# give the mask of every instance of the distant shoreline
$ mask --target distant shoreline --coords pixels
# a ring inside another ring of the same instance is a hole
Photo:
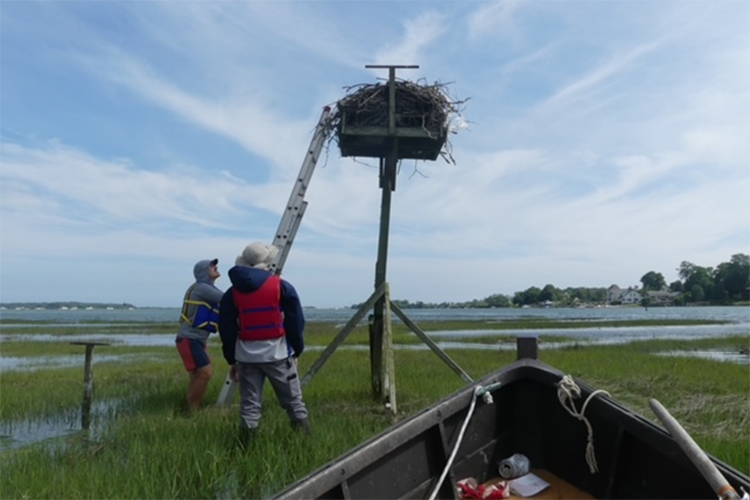
[[[130,310],[140,308],[130,303],[97,303],[69,301],[60,301],[58,302],[18,302],[0,303],[0,310]]]

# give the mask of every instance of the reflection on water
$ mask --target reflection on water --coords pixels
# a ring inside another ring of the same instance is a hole
[[[3,422],[0,426],[0,450],[4,450],[16,448],[51,439],[75,434],[81,430],[81,425],[80,416],[77,420],[73,419],[69,419],[65,416],[57,416],[49,419],[20,421],[11,423]]]
[[[714,350],[677,350],[671,351],[653,353],[658,356],[673,357],[694,357],[719,361],[730,362],[747,365],[750,365],[750,355],[746,352],[733,352]]]
[[[41,369],[62,368],[76,366],[83,366],[85,358],[81,355],[61,355],[59,356],[44,356],[14,357],[0,356],[0,373],[8,372],[12,371],[17,372],[33,372]],[[93,363],[143,361],[158,361],[163,359],[163,357],[153,356],[145,356],[138,354],[109,355],[96,353],[93,358]]]
[[[30,333],[26,334],[5,334],[0,336],[0,343],[7,342],[93,342],[133,346],[146,346],[150,347],[171,346],[175,346],[175,334],[131,334],[109,333],[91,333],[68,335],[58,335],[43,333]]]
[[[68,410],[47,418],[25,419],[0,422],[0,450],[4,450],[22,447],[35,443],[71,435],[82,431],[81,420],[81,409],[73,410]],[[110,418],[115,417],[120,409],[124,407],[125,400],[95,401],[91,407],[92,422],[88,432],[96,435],[101,432]]]

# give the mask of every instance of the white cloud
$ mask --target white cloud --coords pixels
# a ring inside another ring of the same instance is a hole
[[[471,37],[509,37],[513,35],[517,32],[516,24],[517,24],[516,14],[523,7],[526,2],[525,0],[502,0],[485,3],[470,16],[468,22]]]
[[[108,225],[156,221],[176,221],[204,226],[216,225],[216,214],[241,213],[244,205],[237,179],[227,172],[217,176],[192,168],[179,168],[157,172],[140,169],[126,161],[104,161],[54,143],[45,149],[28,149],[12,144],[3,144],[3,182],[12,182],[11,199],[4,199],[3,212],[20,216],[34,216],[29,210],[29,204],[52,209],[56,218],[67,218],[72,222],[90,222]],[[24,193],[23,199],[13,194],[19,191]],[[47,210],[39,210],[39,215],[46,215]],[[221,198],[214,193],[223,193]]]
[[[394,44],[388,44],[383,48],[379,50],[375,57],[375,64],[384,65],[414,65],[425,59],[426,53],[430,47],[434,47],[446,29],[444,17],[436,12],[430,11],[419,15],[416,19],[408,20],[404,23],[404,36]],[[401,78],[409,78],[409,75],[401,75]]]
[[[3,109],[0,181],[2,300],[122,300],[142,305],[177,305],[195,260],[217,256],[226,269],[249,239],[272,240],[322,107],[343,96],[343,87],[386,77],[384,70],[367,71],[364,64],[419,64],[421,69],[399,71],[397,77],[455,81],[463,96],[471,96],[464,116],[471,125],[450,138],[457,164],[403,161],[393,197],[390,225],[389,279],[395,298],[429,301],[461,301],[538,286],[631,286],[652,269],[672,280],[681,260],[712,267],[750,248],[750,144],[750,80],[745,63],[750,55],[749,5],[736,2],[689,3],[577,2],[317,2],[174,2],[92,3],[93,16],[73,2],[10,3],[3,6]],[[323,154],[307,193],[309,205],[285,271],[310,306],[347,305],[365,300],[372,291],[381,205],[377,159],[340,159],[335,140]]]

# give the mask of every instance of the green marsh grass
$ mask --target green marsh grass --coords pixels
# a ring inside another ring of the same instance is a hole
[[[210,349],[217,370],[206,397],[208,408],[188,416],[183,399],[188,380],[174,347],[138,348],[114,345],[96,349],[95,354],[142,354],[129,362],[104,362],[95,364],[95,400],[127,399],[127,407],[105,423],[97,436],[84,435],[2,452],[0,498],[266,498],[392,425],[381,406],[371,398],[369,353],[365,350],[338,350],[304,390],[314,429],[312,437],[293,433],[271,390],[267,387],[260,434],[249,452],[237,447],[238,408],[236,404],[226,408],[214,406],[227,369],[215,340]],[[596,388],[607,390],[612,396],[658,424],[648,406],[648,398],[657,398],[683,425],[704,449],[745,473],[750,473],[750,367],[695,358],[669,358],[653,356],[654,352],[678,349],[741,349],[747,346],[747,336],[705,340],[649,340],[614,346],[597,346],[545,351],[542,338],[540,359]],[[0,410],[2,419],[33,418],[80,407],[83,384],[83,350],[58,343],[51,352],[81,355],[81,366],[24,373],[9,372],[2,375]],[[405,419],[465,385],[431,350],[395,350],[398,419]],[[515,360],[515,351],[452,349],[445,351],[475,380]],[[338,332],[335,325],[311,328],[307,343],[323,345]],[[304,374],[321,353],[311,351],[300,358],[300,371]],[[365,328],[352,333],[367,338]],[[449,329],[443,322],[437,329]],[[345,343],[362,341],[355,337]]]
[[[553,320],[533,318],[502,321],[492,320],[460,321],[456,320],[419,322],[419,326],[424,332],[459,330],[492,330],[498,333],[479,337],[463,338],[461,342],[474,343],[483,343],[489,340],[500,341],[515,341],[515,336],[501,334],[505,330],[526,330],[588,328],[667,326],[692,326],[717,324],[717,321],[676,319],[634,320],[621,321],[597,320]],[[327,345],[339,334],[344,325],[320,322],[321,323],[308,323],[306,330],[306,339],[310,344]],[[422,341],[402,323],[394,320],[393,325],[393,343],[418,344]],[[369,345],[368,325],[358,325],[347,337],[345,343],[352,345]],[[556,340],[564,341],[571,338],[555,336]]]

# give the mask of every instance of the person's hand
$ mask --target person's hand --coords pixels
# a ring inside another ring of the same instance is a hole
[[[230,366],[230,373],[229,373],[231,380],[235,382],[239,382],[239,374],[236,363]]]

